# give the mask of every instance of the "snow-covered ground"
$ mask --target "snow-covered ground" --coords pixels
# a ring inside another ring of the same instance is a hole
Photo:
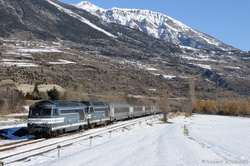
[[[35,166],[39,165],[44,166],[48,165],[57,166],[65,165],[78,166],[91,166],[95,165],[110,166],[133,166],[137,165],[146,166],[189,166],[202,165],[206,166],[213,165],[250,165],[250,134],[249,130],[250,126],[250,118],[231,117],[204,115],[194,115],[190,118],[186,118],[181,116],[168,120],[173,123],[163,124],[160,121],[155,119],[135,125],[133,129],[131,128],[125,131],[119,130],[113,133],[111,139],[108,133],[93,139],[91,147],[90,141],[86,140],[61,149],[59,159],[57,150],[38,156],[30,158],[18,163],[13,163],[8,165],[20,165]]]
[[[250,165],[250,146],[249,142],[250,138],[250,131],[249,133],[250,125],[250,119],[248,118],[235,117],[215,116],[201,115],[197,115],[187,121],[187,126],[189,133],[190,138],[203,147],[210,150],[218,156],[219,156],[225,161],[246,161],[249,163],[244,165]]]

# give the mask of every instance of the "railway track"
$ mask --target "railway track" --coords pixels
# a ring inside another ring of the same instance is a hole
[[[79,131],[76,133],[68,133],[64,135],[58,136],[62,138],[60,138],[56,137],[48,139],[37,139],[21,141],[10,144],[2,145],[0,149],[0,161],[1,161],[6,165],[20,161],[25,160],[31,157],[43,154],[57,149],[58,146],[63,147],[69,146],[75,143],[81,142],[89,139],[95,137],[117,130],[146,121],[153,118],[153,116],[148,116],[150,117],[145,117],[121,122],[103,127],[101,127],[89,130],[83,131]]]

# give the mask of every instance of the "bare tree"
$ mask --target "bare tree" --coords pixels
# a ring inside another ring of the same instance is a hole
[[[20,93],[18,90],[14,89],[7,88],[6,91],[0,91],[0,114],[6,114],[14,112],[20,112],[24,110],[22,106],[24,102],[24,96],[21,91]]]
[[[167,116],[170,111],[170,102],[167,94],[164,93],[161,98],[159,102],[159,106],[161,111],[163,115],[163,122],[166,123],[168,122],[168,118]]]

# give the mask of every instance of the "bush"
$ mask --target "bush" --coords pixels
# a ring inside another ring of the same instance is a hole
[[[199,113],[210,114],[217,114],[218,112],[218,104],[216,102],[200,101],[196,101],[194,104],[193,112]]]
[[[250,103],[248,102],[233,101],[229,101],[224,103],[221,103],[209,101],[196,101],[194,104],[193,112],[195,113],[208,114],[226,115],[235,116],[250,116]]]
[[[243,105],[242,103],[237,101],[232,101],[234,102],[227,102],[223,104],[222,103],[220,107],[221,109],[222,111],[223,109],[223,114],[226,115],[235,115],[240,116],[238,115],[243,115]]]

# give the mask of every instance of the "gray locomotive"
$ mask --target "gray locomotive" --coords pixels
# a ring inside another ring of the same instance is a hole
[[[63,133],[71,131],[92,128],[98,125],[105,125],[113,122],[117,120],[123,120],[136,117],[154,114],[159,112],[159,109],[157,105],[144,105],[138,104],[136,105],[120,103],[108,103],[102,102],[84,101],[80,102],[72,101],[40,101],[30,106],[29,110],[28,121],[28,130],[29,134],[35,135],[37,137],[51,137],[56,136]]]

